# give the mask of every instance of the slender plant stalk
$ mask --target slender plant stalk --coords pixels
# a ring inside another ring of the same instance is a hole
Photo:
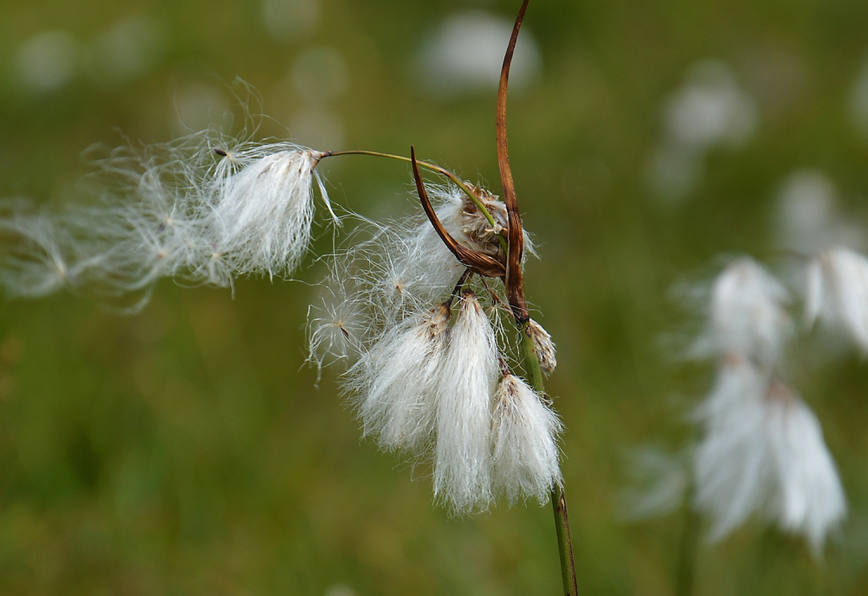
[[[507,99],[509,74],[517,40],[529,0],[523,0],[516,19],[504,57],[499,84],[496,111],[496,147],[504,200],[509,219],[508,238],[507,273],[505,281],[507,298],[521,336],[525,373],[532,388],[541,396],[545,395],[543,378],[538,359],[534,351],[534,343],[529,333],[528,326],[530,320],[524,296],[522,263],[523,241],[523,229],[508,152],[507,125]],[[577,583],[565,496],[563,486],[558,484],[553,487],[551,495],[564,591],[566,596],[578,596]]]
[[[561,484],[556,484],[551,491],[551,501],[553,509],[555,526],[564,592],[565,596],[577,596],[578,592],[576,574],[568,515],[564,489]],[[528,324],[524,323],[520,328],[524,368],[527,380],[531,386],[539,395],[544,396],[545,392],[543,378],[538,359],[534,351],[534,342],[528,332]]]
[[[676,583],[675,596],[691,596],[693,591],[699,530],[699,517],[692,505],[692,496],[689,490],[684,507],[685,512],[684,517],[676,573]]]

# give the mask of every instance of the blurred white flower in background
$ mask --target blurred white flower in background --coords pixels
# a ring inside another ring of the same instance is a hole
[[[860,254],[842,247],[833,247],[822,252],[810,261],[807,272],[805,307],[805,315],[808,323],[812,324],[818,319],[823,320],[844,331],[858,346],[864,353],[868,354],[868,259]]]
[[[291,40],[306,36],[314,31],[319,23],[320,7],[318,0],[264,0],[262,7],[262,23],[272,37],[277,40]]]
[[[711,540],[715,541],[724,538],[754,514],[776,521],[783,530],[804,535],[815,555],[820,555],[826,535],[838,526],[846,514],[846,502],[835,464],[825,444],[819,423],[810,408],[789,388],[777,379],[743,359],[730,358],[719,367],[715,389],[697,410],[697,417],[703,428],[703,437],[694,454],[694,470],[696,481],[695,507],[712,517]]]
[[[334,47],[326,46],[315,46],[306,49],[294,60],[291,76],[294,90],[305,100],[314,104],[324,101],[332,101],[341,97],[347,89],[349,80],[349,68],[342,53]]]
[[[481,92],[486,93],[497,89],[504,52],[509,40],[513,25],[513,20],[494,16],[480,11],[471,11],[452,14],[423,42],[414,70],[420,83],[428,93],[444,98]],[[525,25],[517,43],[510,73],[510,93],[518,92],[529,85],[542,69],[542,58],[534,38]]]
[[[192,131],[203,130],[219,119],[228,109],[230,105],[229,99],[224,89],[206,82],[198,82],[186,80],[175,92],[171,98],[172,106],[171,112],[175,114],[174,122],[172,122],[174,132],[178,135],[188,134]]]
[[[730,67],[721,61],[706,60],[691,66],[684,85],[671,96],[664,109],[664,115],[666,134],[676,143],[686,148],[701,151],[724,145],[740,146],[744,144],[753,133],[757,125],[758,115],[754,100],[740,88]]]
[[[673,93],[666,102],[663,110],[664,130],[663,138],[652,152],[646,171],[646,180],[652,191],[664,202],[675,203],[682,201],[700,186],[703,176],[703,162],[707,152],[718,147],[741,147],[752,137],[758,123],[758,109],[752,97],[738,85],[734,74],[727,64],[713,60],[705,60],[695,64],[689,69],[684,85]]]
[[[83,50],[80,42],[70,33],[60,30],[38,32],[26,40],[19,50],[15,64],[15,73],[26,91],[38,93],[53,91],[65,86],[78,74]]]
[[[164,47],[166,39],[165,28],[160,21],[150,16],[134,14],[119,19],[97,37],[91,50],[90,63],[90,73],[94,82],[100,85],[110,85],[128,80],[145,73],[156,64]]]
[[[840,244],[855,248],[863,248],[865,241],[865,232],[863,228],[846,220],[838,211],[839,193],[833,181],[824,173],[818,170],[802,169],[792,173],[783,180],[779,190],[774,222],[775,234],[781,247],[807,254],[813,254],[832,244]]]

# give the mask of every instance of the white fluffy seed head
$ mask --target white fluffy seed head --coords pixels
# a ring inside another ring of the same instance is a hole
[[[816,554],[820,552],[826,535],[840,523],[846,513],[846,503],[834,463],[826,447],[816,418],[804,402],[780,381],[746,361],[731,360],[720,367],[716,388],[698,411],[704,435],[694,454],[694,471],[696,482],[696,507],[712,516],[711,540],[722,539],[753,514],[774,520],[786,531],[803,534]]]
[[[845,331],[864,353],[868,353],[868,259],[862,255],[844,247],[835,247],[822,252],[808,263],[806,282],[805,315],[808,325],[819,319],[826,319],[835,326]]]
[[[771,490],[774,472],[768,453],[763,425],[763,401],[767,383],[767,378],[745,360],[725,364],[719,369],[715,387],[710,395],[696,412],[703,426],[703,437],[694,454],[695,501],[697,508],[712,517],[711,540],[719,540],[743,523],[763,502]]]
[[[826,535],[837,527],[846,515],[846,501],[835,464],[824,442],[822,430],[815,415],[805,403],[785,386],[776,383],[768,395],[766,428],[771,453],[779,480],[779,488],[775,500],[771,503],[772,513],[784,530],[805,535],[815,555],[820,556]]]
[[[749,258],[742,258],[730,264],[714,281],[711,291],[707,330],[695,344],[693,350],[694,355],[704,357],[720,357],[732,354],[755,360],[765,366],[770,366],[780,358],[785,344],[792,333],[792,322],[783,307],[789,302],[789,294],[783,286],[753,260]]]
[[[461,298],[448,347],[442,362],[438,392],[436,438],[434,465],[434,489],[436,497],[456,513],[467,513],[487,508],[492,500],[490,439],[491,435],[491,404],[499,371],[498,356],[493,330],[476,296],[466,291]]]
[[[504,493],[511,504],[520,497],[535,499],[542,504],[546,502],[553,487],[562,482],[558,459],[557,438],[563,427],[558,417],[524,381],[508,373],[502,380],[495,394],[492,421],[492,482],[494,491]]]
[[[424,455],[433,437],[437,412],[438,377],[444,360],[448,335],[449,307],[444,303],[436,308],[407,319],[387,332],[359,360],[347,373],[344,388],[356,396],[358,412],[363,424],[363,434],[376,436],[381,447],[386,450],[401,450],[415,457]]]
[[[234,255],[241,274],[252,273],[287,274],[296,267],[308,249],[314,208],[312,191],[313,169],[323,154],[306,149],[296,148],[262,156],[227,176],[216,180],[214,203],[207,216],[211,219],[215,242]]]

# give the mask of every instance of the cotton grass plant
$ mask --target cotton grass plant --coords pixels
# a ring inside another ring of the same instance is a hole
[[[628,490],[624,495],[627,517],[637,519],[666,514],[684,506],[686,513],[676,588],[678,594],[691,594],[700,518],[708,519],[707,542],[717,544],[752,519],[776,525],[781,531],[803,538],[815,560],[822,560],[825,543],[840,531],[849,507],[834,459],[826,444],[820,421],[790,381],[794,373],[789,362],[796,340],[819,326],[861,350],[866,304],[865,299],[866,258],[848,248],[830,247],[812,256],[788,252],[782,254],[792,267],[782,281],[752,257],[732,258],[712,280],[686,292],[702,305],[704,325],[683,354],[690,360],[712,362],[715,376],[707,396],[694,406],[688,420],[696,427],[696,437],[685,449],[686,458],[648,449],[640,451],[635,462],[636,476],[644,476],[644,488]],[[792,312],[797,305],[803,307],[801,326],[793,320]]]
[[[487,511],[501,496],[510,501],[552,502],[565,594],[577,593],[559,455],[562,424],[543,388],[543,373],[552,373],[557,360],[551,336],[530,318],[524,297],[523,266],[533,248],[521,220],[508,157],[506,134],[506,97],[510,64],[528,0],[524,0],[504,58],[497,104],[497,150],[503,189],[503,199],[433,164],[417,160],[413,147],[409,158],[367,151],[324,152],[281,141],[236,140],[208,129],[170,143],[141,149],[123,148],[99,161],[100,203],[90,207],[71,207],[63,213],[9,214],[0,219],[0,231],[16,240],[4,259],[0,281],[10,297],[40,297],[65,288],[109,299],[126,299],[130,311],[144,307],[158,279],[170,278],[184,284],[232,287],[236,278],[253,275],[289,279],[309,255],[317,202],[321,203],[334,225],[335,252],[320,257],[329,272],[320,285],[322,302],[309,309],[310,361],[319,368],[337,359],[349,365],[341,384],[359,417],[364,435],[415,464],[431,465],[434,499],[456,516]],[[353,155],[394,159],[410,163],[423,215],[378,223],[353,214],[338,218],[319,173],[324,160]],[[445,184],[425,184],[421,169],[443,176]],[[355,229],[341,236],[352,220]]]

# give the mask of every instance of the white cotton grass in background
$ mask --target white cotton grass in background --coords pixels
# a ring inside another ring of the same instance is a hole
[[[509,502],[513,503],[520,497],[536,499],[541,505],[546,502],[553,487],[562,482],[559,464],[558,436],[562,429],[562,424],[557,416],[523,380],[511,374],[505,374],[494,397],[494,409],[492,415],[492,485],[495,492],[505,494]]]
[[[766,427],[773,457],[780,484],[777,499],[773,504],[778,523],[784,530],[804,535],[816,555],[820,554],[827,534],[838,527],[847,514],[846,500],[834,461],[826,446],[820,424],[815,415],[805,403],[787,387],[780,383],[773,383],[766,398]]]
[[[860,250],[866,243],[866,230],[838,210],[839,200],[839,192],[833,180],[821,170],[801,169],[793,172],[785,177],[779,187],[774,223],[775,234],[778,246],[805,254],[814,254],[831,245],[841,245]]]
[[[752,136],[758,122],[758,110],[752,97],[740,87],[730,66],[718,60],[703,60],[690,67],[684,85],[671,96],[664,109],[664,122],[667,135],[681,146],[699,151],[704,151],[716,146],[741,146]]]
[[[783,530],[804,535],[815,554],[820,555],[826,535],[838,526],[846,514],[846,503],[835,465],[826,447],[816,418],[804,402],[780,381],[743,360],[732,359],[720,367],[715,388],[707,399],[697,410],[696,415],[703,428],[703,436],[694,454],[695,502],[697,509],[712,517],[711,540],[720,540],[755,514],[777,522]]]
[[[491,403],[500,369],[494,333],[488,319],[475,295],[466,291],[461,297],[446,353],[441,364],[437,403],[436,444],[434,456],[434,495],[451,510],[461,513],[479,511],[489,507],[493,498],[491,479]]]
[[[808,324],[813,324],[816,320],[826,321],[847,334],[864,353],[868,353],[868,258],[845,247],[834,247],[821,252],[809,262],[806,275],[805,304],[805,317]]]
[[[706,330],[693,345],[691,353],[694,357],[724,356],[731,354],[753,359],[766,366],[770,366],[780,359],[785,344],[792,334],[793,324],[784,307],[790,302],[789,292],[777,280],[751,258],[744,257],[730,263],[713,281],[709,295],[708,320]]]
[[[651,190],[661,202],[678,205],[699,187],[704,176],[704,164],[706,153],[718,147],[738,148],[746,144],[751,138],[758,125],[759,113],[755,100],[738,83],[730,65],[718,60],[707,59],[695,63],[689,68],[683,85],[672,93],[665,103],[662,112],[664,130],[660,140],[650,154],[645,171],[645,178]]]
[[[57,90],[70,83],[78,75],[84,50],[80,41],[69,32],[61,30],[49,30],[37,33],[26,40],[19,49],[16,57],[15,74],[26,91],[33,93],[45,93]]]
[[[500,18],[481,11],[467,11],[452,14],[433,32],[424,40],[413,70],[423,88],[435,97],[447,99],[463,95],[497,90],[503,58],[503,49],[509,40],[513,25],[512,20]],[[516,46],[510,72],[510,92],[519,92],[530,85],[538,75],[542,68],[541,54],[531,33],[525,25]]]

